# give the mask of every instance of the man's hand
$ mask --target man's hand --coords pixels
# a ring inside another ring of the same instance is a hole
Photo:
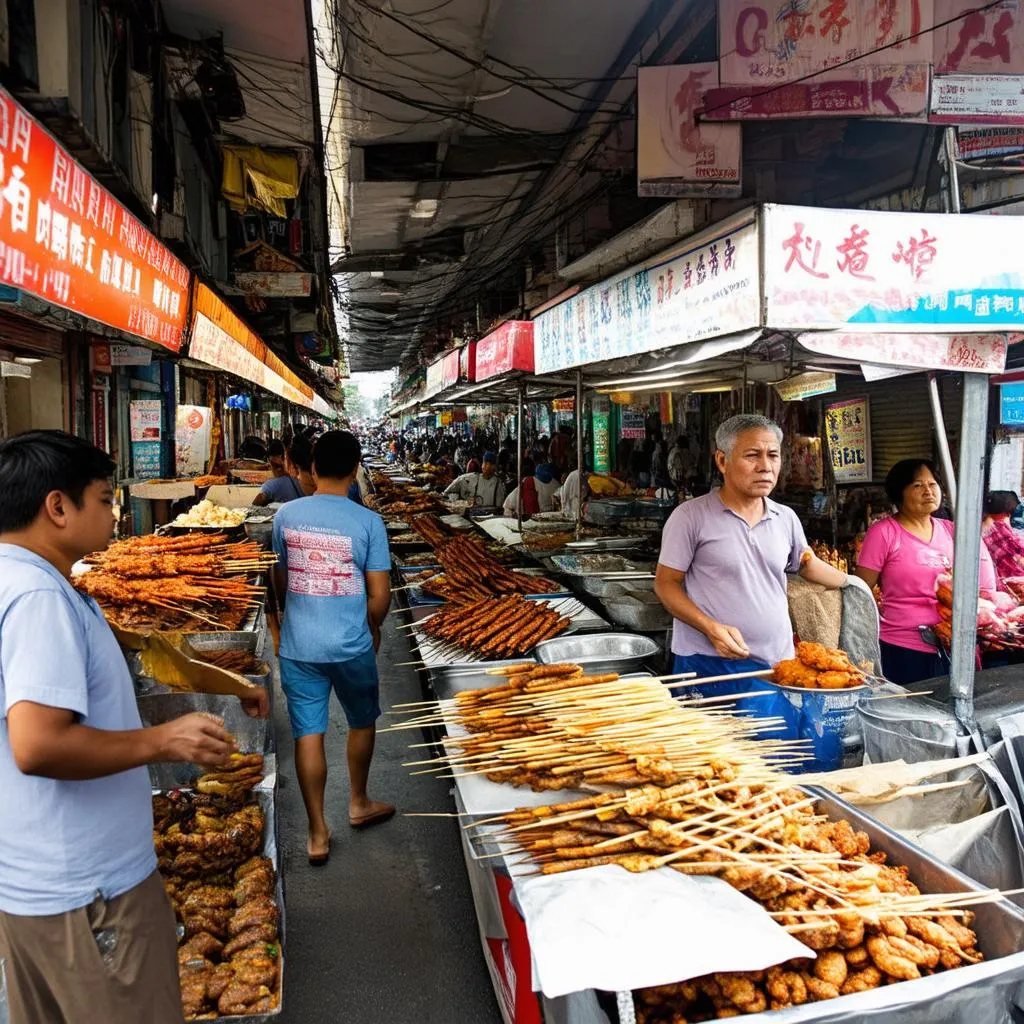
[[[206,767],[224,766],[238,749],[233,737],[224,729],[222,719],[202,713],[192,713],[154,728],[159,731],[158,741],[159,760],[183,763],[193,763]]]
[[[735,627],[715,622],[708,627],[705,634],[714,647],[719,656],[731,659],[744,659],[750,657],[750,651],[744,640],[740,631]]]
[[[259,685],[253,685],[250,691],[250,696],[241,698],[243,710],[247,716],[253,718],[268,719],[270,714],[270,703],[267,688]]]
[[[373,642],[373,646],[375,653],[379,652],[381,644],[381,631],[379,626],[370,625],[370,630]]]

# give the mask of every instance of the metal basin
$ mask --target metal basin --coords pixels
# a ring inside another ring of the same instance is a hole
[[[649,659],[658,655],[660,651],[658,644],[650,638],[626,633],[601,633],[582,636],[559,637],[539,644],[534,651],[536,660],[544,665],[565,662],[586,665],[599,664],[606,671],[623,673],[637,670]]]

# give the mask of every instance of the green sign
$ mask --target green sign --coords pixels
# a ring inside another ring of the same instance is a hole
[[[594,460],[593,471],[598,474],[606,474],[610,472],[610,440],[609,407],[608,401],[595,400],[592,416],[593,440],[594,450],[593,454]]]

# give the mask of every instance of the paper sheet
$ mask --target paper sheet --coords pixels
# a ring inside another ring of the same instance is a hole
[[[684,875],[667,868],[634,875],[613,864],[553,875],[514,878],[516,893],[525,919],[534,963],[534,988],[550,998],[590,988],[616,991],[678,982],[718,971],[760,970],[793,958],[815,956],[810,950],[773,921],[761,907],[719,879]]]

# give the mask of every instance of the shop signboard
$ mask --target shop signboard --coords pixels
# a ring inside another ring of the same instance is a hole
[[[594,472],[598,474],[607,474],[611,471],[610,450],[610,402],[605,398],[595,398],[593,403],[592,416],[593,444],[593,464]]]
[[[158,400],[141,400],[130,402],[129,408],[130,418],[130,438],[131,442],[160,441],[162,434],[162,402]]]
[[[1000,384],[1000,425],[1024,427],[1024,382]]]
[[[831,393],[837,390],[836,374],[824,372],[806,372],[791,377],[774,385],[775,390],[781,400],[785,402],[801,401],[814,396]]]
[[[991,124],[1024,125],[1024,75],[971,75],[959,74],[935,77],[932,88],[929,120],[933,123],[962,125],[969,124]]]
[[[642,439],[646,437],[646,422],[645,411],[641,408],[633,406],[624,406],[621,412],[621,421],[620,436],[624,439]]]
[[[842,484],[872,482],[870,418],[869,401],[867,397],[830,404],[826,409],[826,434],[834,477],[837,483]]]
[[[766,326],[775,329],[913,332],[967,332],[1018,331],[1024,328],[1024,270],[1005,255],[1019,249],[1019,230],[1010,218],[849,210],[767,205],[763,209]],[[862,361],[889,362],[864,353]]]
[[[312,273],[267,272],[236,272],[234,276],[235,284],[246,293],[267,297],[307,297],[311,294],[312,282]]]
[[[835,332],[808,332],[797,337],[803,347],[821,354],[862,361],[861,365],[897,367],[902,371],[929,369],[965,372],[998,373],[1004,369],[1008,342],[1017,339],[1017,335],[984,335],[862,334]],[[876,369],[865,373],[865,379],[884,379]],[[894,376],[899,374],[889,373],[884,376]]]
[[[93,372],[110,374],[113,367],[134,366],[149,366],[152,362],[152,350],[143,346],[139,346],[115,343],[99,343],[90,345],[89,353],[90,357],[90,364]]]
[[[757,226],[748,214],[694,237],[683,246],[584,290],[536,317],[536,372],[549,373],[581,365],[730,334],[759,326],[761,317]]]
[[[1024,74],[1024,50],[1022,36],[1024,28],[1024,9],[1019,0],[1004,0],[998,3],[985,3],[978,0],[934,0],[933,17],[926,17],[922,27],[935,26],[935,31],[922,37],[934,36],[932,60],[937,74],[1010,75]],[[915,0],[922,4],[922,10],[932,5],[924,0]]]
[[[68,152],[5,91],[0,91],[0,283],[28,292],[43,300],[177,352],[183,343],[190,281],[190,271],[76,161]]]
[[[476,368],[476,342],[469,342],[459,350],[459,380],[465,382],[473,382],[476,378],[475,374]]]
[[[460,370],[460,354],[458,350],[453,350],[445,354],[441,361],[441,379],[442,387],[445,388],[458,383]]]
[[[424,394],[424,398],[430,398],[437,394],[443,389],[442,370],[442,359],[438,359],[428,365],[426,369],[426,388]]]
[[[887,64],[929,64],[933,58],[933,42],[927,29],[936,24],[933,0],[733,0],[719,0],[718,17],[722,84],[746,86],[771,86],[816,76],[830,68],[856,60],[856,66]],[[976,5],[977,0],[962,3],[964,10]]]
[[[552,401],[551,405],[553,413],[573,413],[575,410],[575,398],[559,398]]]
[[[928,112],[930,72],[928,64],[857,66],[825,73],[809,81],[769,85],[759,90],[746,86],[734,85],[711,89],[704,95],[705,117],[707,121],[731,121],[839,117],[922,118]]]
[[[205,473],[210,450],[212,410],[206,407],[179,404],[176,409],[175,442],[175,455],[176,477],[183,478],[196,476]]]
[[[639,195],[658,197],[724,197],[741,195],[742,127],[698,122],[697,115],[704,107],[704,93],[718,86],[718,64],[647,65],[638,69],[637,98],[637,159]]]
[[[161,476],[161,441],[146,441],[138,442],[132,441],[131,446],[131,453],[133,474],[136,479],[143,480],[150,480]]]
[[[476,381],[483,381],[512,371],[535,372],[535,321],[508,321],[477,342],[476,353]]]
[[[959,159],[969,162],[997,159],[1005,162],[1006,158],[1024,155],[1024,127],[1009,125],[1004,127],[976,129],[962,129],[957,132],[957,150]]]

